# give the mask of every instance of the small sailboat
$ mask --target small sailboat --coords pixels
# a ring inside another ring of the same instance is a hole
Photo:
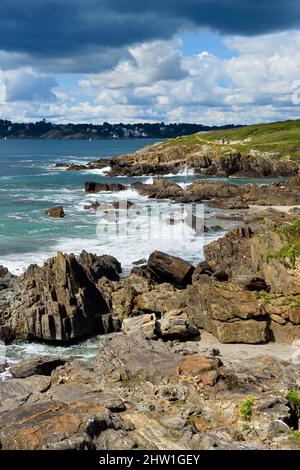
[[[92,140],[91,136],[89,139],[90,143]]]
[[[6,135],[4,138],[5,142],[7,139]]]

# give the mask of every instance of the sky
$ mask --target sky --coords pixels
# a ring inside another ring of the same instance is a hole
[[[37,121],[44,118],[58,123],[73,122],[110,123],[157,122],[188,122],[209,125],[242,124],[300,118],[300,0],[71,0],[1,0],[0,35],[0,118],[23,122]]]

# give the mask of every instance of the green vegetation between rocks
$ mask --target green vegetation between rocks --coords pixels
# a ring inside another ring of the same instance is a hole
[[[300,308],[300,299],[299,297],[291,296],[287,296],[285,299],[286,303],[292,307],[296,308]]]
[[[293,389],[289,389],[286,395],[286,399],[287,399],[290,405],[297,415],[298,416],[300,416],[300,392]]]
[[[264,305],[266,305],[270,303],[274,298],[274,296],[268,292],[266,291],[254,291],[254,294],[256,298],[262,300]]]
[[[289,433],[289,438],[292,440],[297,442],[300,443],[300,431],[298,430],[293,430],[295,431],[291,431],[290,435]]]
[[[254,396],[250,395],[241,403],[240,410],[239,408],[241,418],[246,421],[251,421],[252,415],[252,410],[254,403],[256,399]]]
[[[267,262],[271,259],[276,259],[280,261],[285,267],[295,269],[296,265],[296,260],[300,255],[300,216],[290,224],[280,228],[277,231],[277,233],[281,234],[287,239],[287,243],[276,253],[268,253],[262,257]]]

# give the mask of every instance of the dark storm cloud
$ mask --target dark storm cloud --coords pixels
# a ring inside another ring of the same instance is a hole
[[[21,54],[25,59],[53,62],[61,69],[72,70],[72,60],[78,63],[79,57],[85,57],[85,62],[89,62],[88,57],[94,58],[90,61],[95,65],[95,54],[104,54],[107,50],[112,57],[114,50],[121,52],[128,45],[155,39],[166,39],[178,32],[200,27],[206,27],[223,34],[253,35],[296,28],[300,25],[300,0],[25,0],[1,0],[0,27],[0,50]],[[99,70],[104,66],[98,63]]]

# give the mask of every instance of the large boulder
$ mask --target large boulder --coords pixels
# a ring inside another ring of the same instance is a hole
[[[215,241],[209,244],[204,246],[204,251],[205,259],[207,263],[213,271],[222,271],[226,272],[230,279],[234,279],[244,277],[257,277],[257,267],[253,261],[251,254],[253,250],[253,240],[260,239],[262,233],[269,233],[293,218],[289,215],[282,215],[276,212],[272,213],[262,214],[262,217],[251,219],[250,223],[245,223],[230,231],[226,235]],[[257,253],[261,253],[261,249]]]
[[[77,256],[78,261],[85,269],[89,274],[92,279],[96,282],[103,277],[105,277],[112,281],[119,281],[119,276],[122,271],[121,265],[117,259],[110,255],[106,255],[98,256],[94,254],[88,253],[84,249],[78,257]]]
[[[153,184],[147,184],[138,182],[132,184],[132,187],[140,193],[149,197],[149,198],[164,199],[174,199],[183,195],[183,190],[177,183],[170,181],[166,179],[154,179]]]
[[[230,283],[217,282],[204,276],[202,280],[188,287],[188,312],[190,320],[199,328],[209,331],[223,343],[248,343],[252,344],[265,342],[269,339],[267,318],[263,306],[263,302],[255,297],[253,292],[248,291],[237,285]]]
[[[148,270],[155,281],[161,283],[165,282],[173,284],[178,287],[184,287],[190,283],[194,269],[194,266],[178,257],[171,256],[167,254],[160,251],[155,251],[149,257],[147,266]]]
[[[140,316],[127,319],[123,321],[122,330],[124,333],[132,335],[143,334],[146,338],[150,339],[177,340],[184,341],[192,339],[199,334],[198,329],[192,324],[185,311],[180,309],[175,309],[162,314],[157,319],[155,314],[145,314]]]

